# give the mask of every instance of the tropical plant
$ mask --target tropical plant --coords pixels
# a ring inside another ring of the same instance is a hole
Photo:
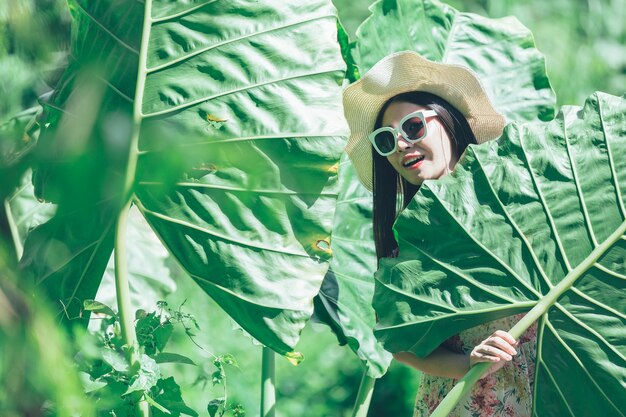
[[[509,120],[549,120],[553,118],[556,99],[548,79],[545,66],[545,57],[536,49],[532,33],[513,16],[497,19],[492,19],[475,14],[461,12],[437,0],[382,0],[373,3],[370,9],[372,14],[357,30],[354,56],[361,72],[365,72],[379,60],[390,53],[406,50],[412,50],[433,61],[461,65],[471,69],[477,74],[495,108]]]
[[[130,370],[138,369],[140,357],[132,323],[125,244],[125,233],[130,205],[135,204],[177,261],[243,328],[262,343],[297,362],[302,358],[292,350],[313,309],[312,299],[317,293],[330,258],[329,237],[335,200],[338,157],[347,133],[340,106],[340,85],[345,71],[337,43],[335,8],[326,0],[306,4],[257,2],[253,5],[212,2],[193,4],[131,3],[114,0],[97,2],[69,1],[74,26],[69,64],[39,119],[38,165],[34,175],[35,194],[58,205],[53,217],[27,235],[21,269],[55,301],[60,318],[87,321],[90,311],[83,309],[83,300],[94,298],[113,248],[121,331],[129,352]]]
[[[22,263],[65,309],[70,317],[78,316],[82,300],[94,296],[113,245],[114,233],[120,245],[124,234],[114,232],[118,210],[125,218],[131,199],[186,271],[256,338],[284,355],[290,353],[312,309],[312,297],[317,293],[329,257],[328,238],[336,194],[333,190],[339,152],[346,132],[338,100],[343,67],[336,41],[334,8],[326,1],[306,5],[257,3],[250,9],[211,2],[195,6],[137,3],[125,8],[113,0],[95,4],[71,0],[75,34],[72,46],[71,61],[46,109],[39,145],[49,159],[39,166],[34,177],[36,194],[60,204],[54,218],[29,234]],[[173,167],[174,177],[163,177]],[[44,260],[54,254],[54,265]],[[299,50],[298,58],[288,51]]]
[[[300,356],[291,352],[311,311],[311,297],[318,292],[320,279],[328,264],[328,235],[336,186],[336,162],[345,130],[340,114],[337,84],[341,83],[342,69],[334,37],[334,11],[326,0],[298,6],[294,2],[223,5],[215,3],[156,4],[151,17],[143,11],[154,2],[127,4],[117,0],[93,2],[69,0],[74,19],[72,51],[67,69],[38,123],[30,122],[37,108],[0,126],[1,198],[11,195],[0,213],[0,231],[13,238],[15,254],[21,253],[23,240],[30,232],[22,267],[57,303],[57,315],[88,320],[82,300],[107,293],[101,280],[116,271],[123,278],[126,263],[118,261],[117,269],[110,261],[116,233],[119,251],[127,240],[131,283],[142,292],[154,286],[139,284],[141,275],[134,265],[144,244],[132,246],[134,231],[125,236],[115,224],[121,212],[122,224],[131,198],[179,262],[210,295],[256,338],[299,361]],[[421,10],[418,3],[387,0],[372,5],[372,15],[359,31],[365,45],[376,39],[375,25],[415,35],[441,16],[439,34],[454,42],[428,44],[421,53],[434,60],[465,63],[488,80],[491,97],[510,120],[551,118],[553,102],[542,59],[533,49],[532,37],[514,21],[487,22],[434,2],[423,2],[427,10],[413,30],[401,16],[400,9]],[[389,357],[372,337],[373,312],[368,303],[374,288],[363,279],[375,268],[368,221],[359,223],[359,215],[369,220],[364,195],[344,160],[338,176],[341,199],[335,220],[332,248],[336,257],[316,300],[316,315],[329,323],[365,364],[371,377],[384,374]],[[20,12],[45,4],[54,21],[39,25],[45,30],[25,32],[16,44],[0,39],[0,64],[7,69],[21,68],[17,83],[5,77],[0,87],[11,111],[31,103],[43,84],[27,70],[51,61],[45,42],[62,22],[62,1],[27,0],[24,7],[0,6],[0,30],[14,30],[28,15]],[[39,195],[58,204],[57,215],[31,233],[31,227],[42,222],[47,203],[36,207],[13,191],[27,165],[41,157],[43,161],[34,177]],[[349,70],[346,77],[353,82],[381,54],[392,53],[381,45],[365,48],[349,41],[340,27],[339,39]],[[487,51],[474,62],[469,53],[478,46],[455,36],[466,31],[506,45],[500,57],[513,56],[510,67],[501,59],[496,70],[481,64],[492,57]],[[164,255],[150,237],[146,242],[157,254],[153,276],[164,276],[172,289]],[[124,280],[117,284],[125,304],[120,312],[131,316]],[[26,154],[34,143],[38,125],[44,128],[38,153]],[[356,237],[360,240],[358,250],[337,243]],[[518,100],[503,87],[515,86],[527,100]],[[413,38],[401,48],[421,48],[421,39]],[[515,41],[503,41],[496,32],[505,28]],[[14,66],[15,57],[2,58],[2,51],[22,53]],[[27,94],[5,88],[24,84]],[[518,74],[502,84],[497,76]],[[44,59],[23,59],[33,51]],[[129,228],[139,226],[130,213]],[[353,196],[362,200],[356,205],[348,204]],[[40,218],[28,218],[32,208]]]
[[[230,411],[236,417],[244,416],[240,405],[231,403],[227,400],[226,383],[226,366],[238,367],[233,355],[215,355],[198,345],[205,352],[211,355],[213,368],[207,375],[201,375],[205,368],[198,365],[191,358],[171,351],[167,348],[176,328],[182,327],[186,335],[194,342],[195,331],[200,329],[194,316],[181,310],[182,306],[177,309],[171,309],[165,301],[158,302],[155,311],[137,310],[135,328],[141,352],[138,371],[133,372],[124,357],[125,343],[121,335],[119,318],[112,308],[102,303],[92,300],[85,300],[85,309],[98,313],[99,330],[90,334],[83,334],[78,340],[81,347],[76,359],[85,390],[85,394],[96,406],[98,415],[133,415],[138,400],[146,393],[145,398],[153,407],[152,416],[178,416],[182,414],[196,417],[200,414],[185,403],[182,397],[181,389],[173,376],[166,377],[161,370],[162,364],[177,363],[200,368],[200,377],[222,387],[221,396],[205,403],[211,417],[221,416]]]
[[[598,92],[587,100],[584,107],[563,107],[557,118],[550,122],[514,123],[508,126],[499,141],[469,148],[452,175],[437,181],[427,181],[395,224],[400,247],[400,258],[383,260],[376,276],[375,307],[379,316],[377,335],[390,351],[409,351],[423,357],[452,335],[481,323],[531,310],[510,332],[516,338],[539,318],[533,416],[622,414],[626,406],[623,382],[626,372],[626,305],[622,294],[626,274],[623,255],[626,229],[625,188],[626,164],[623,157],[626,145],[626,100]],[[490,364],[483,364],[472,369],[434,415],[445,416]]]

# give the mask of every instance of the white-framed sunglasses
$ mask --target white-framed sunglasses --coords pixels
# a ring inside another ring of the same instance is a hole
[[[412,144],[423,140],[427,135],[427,127],[426,118],[438,116],[436,112],[432,110],[418,110],[403,117],[400,121],[397,128],[387,127],[382,127],[369,134],[368,137],[374,148],[380,155],[387,156],[396,151],[397,147],[398,134],[400,134],[404,140]]]

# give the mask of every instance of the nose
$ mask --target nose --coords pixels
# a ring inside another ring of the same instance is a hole
[[[414,144],[407,141],[403,138],[401,134],[398,134],[397,139],[397,150],[398,152],[402,152],[407,149],[411,148]]]

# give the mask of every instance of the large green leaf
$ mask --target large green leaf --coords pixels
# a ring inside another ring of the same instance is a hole
[[[174,278],[184,276],[169,254],[136,208],[132,206],[129,218],[126,239],[126,246],[128,254],[128,269],[131,303],[134,309],[143,309],[147,311],[155,310],[156,303],[175,291],[177,287]],[[114,257],[112,256],[108,263],[100,286],[96,295],[95,299],[109,306],[116,306],[115,274]]]
[[[544,56],[536,49],[532,33],[514,17],[491,19],[475,14],[461,12],[437,0],[380,0],[369,6],[372,14],[357,30],[357,63],[362,74],[385,56],[394,52],[412,50],[433,61],[461,65],[471,69],[477,74],[495,108],[509,120],[532,120],[538,117],[542,120],[553,119],[556,99],[547,77]]]
[[[102,103],[94,117],[95,136],[106,149],[131,148],[128,160],[138,159],[134,202],[171,253],[204,290],[212,296],[240,325],[261,342],[283,354],[290,353],[312,311],[312,298],[318,291],[330,257],[328,243],[336,197],[337,164],[347,131],[342,115],[340,86],[344,69],[337,40],[335,9],[328,0],[306,2],[241,1],[143,2],[72,0],[70,4],[74,20],[73,59],[49,107],[49,141],[63,142],[53,128],[73,119],[67,110],[85,88],[85,69],[101,69],[97,76],[104,86]],[[72,176],[52,165],[34,182],[44,194],[64,195],[56,180]],[[71,289],[72,275],[64,274],[65,286]],[[119,179],[109,170],[114,191]]]
[[[376,276],[375,306],[380,320],[376,334],[390,352],[410,351],[420,356],[427,355],[448,337],[481,323],[522,312],[538,306],[533,312],[540,315],[533,416],[623,415],[626,404],[626,304],[624,294],[626,278],[626,128],[626,99],[597,93],[587,100],[584,107],[564,107],[554,121],[509,125],[499,142],[470,147],[452,174],[439,180],[426,182],[395,224],[400,246],[400,258],[384,259]],[[529,320],[512,333],[516,338],[531,324]]]
[[[365,364],[369,377],[378,378],[385,373],[392,357],[374,338],[372,330],[376,320],[371,304],[374,291],[373,274],[376,269],[376,263],[371,216],[371,194],[360,183],[356,177],[356,173],[346,154],[344,154],[339,168],[340,188],[332,237],[333,260],[316,299],[316,318],[325,323],[330,325],[342,344],[346,343]]]
[[[353,54],[362,74],[382,57],[400,50],[414,50],[434,61],[461,64],[473,69],[479,76],[496,108],[510,120],[552,118],[555,98],[547,80],[543,56],[536,50],[529,30],[512,18],[493,20],[473,14],[461,13],[438,1],[407,0],[403,1],[377,1],[370,7],[372,14],[358,29],[356,42],[351,43],[344,37],[340,39],[346,62],[353,65]],[[332,238],[333,259],[330,272],[322,287],[316,308],[316,316],[331,326],[341,342],[349,345],[366,364],[370,376],[378,376],[385,371],[390,356],[383,354],[373,335],[375,316],[370,304],[374,285],[373,275],[376,269],[376,258],[373,241],[371,193],[361,186],[351,165],[347,163],[341,167],[339,174],[341,187]]]
[[[157,301],[162,300],[177,288],[172,276],[173,269],[177,269],[168,253],[148,225],[137,209],[132,207],[129,219],[126,243],[128,250],[131,300],[134,308],[154,309]],[[57,207],[53,204],[38,201],[35,197],[30,171],[23,176],[20,186],[4,201],[4,209],[10,228],[11,236],[19,258],[23,252],[23,245],[31,230],[47,222],[53,217]],[[95,298],[99,301],[109,306],[116,306],[116,296],[114,278],[114,265],[112,255],[106,267],[105,273]]]
[[[84,210],[68,211],[58,208],[56,214],[48,221],[30,232],[24,245],[24,252],[19,265],[34,283],[43,287],[46,298],[53,301],[58,315],[65,323],[78,318],[86,326],[90,313],[82,311],[84,299],[94,299],[113,248],[114,210],[101,210],[96,206],[93,210]]]
[[[40,121],[41,130],[35,153],[36,164],[33,176],[34,192],[38,199],[56,203],[56,210],[53,217],[28,233],[24,246],[20,264],[24,276],[41,287],[36,293],[46,296],[56,308],[56,313],[67,323],[76,318],[86,325],[90,314],[82,314],[83,299],[94,299],[113,247],[113,227],[119,204],[120,177],[119,172],[122,159],[119,145],[115,147],[108,144],[106,125],[108,114],[98,115],[98,109],[107,103],[103,88],[84,80],[76,82],[81,88],[69,95],[62,87],[68,84],[67,80],[61,80],[59,90],[55,91],[50,100],[43,103],[44,113]],[[33,198],[31,193],[25,200],[13,200],[13,220],[16,225],[27,224],[31,221],[23,203]],[[44,207],[33,203],[33,208],[36,212]],[[24,238],[23,231],[17,235],[19,239]]]
[[[4,209],[11,232],[11,238],[16,249],[18,259],[22,256],[24,243],[30,231],[36,227],[48,221],[54,214],[57,207],[53,204],[38,201],[34,195],[34,188],[32,184],[32,171],[27,171],[23,176],[18,187],[4,200]]]

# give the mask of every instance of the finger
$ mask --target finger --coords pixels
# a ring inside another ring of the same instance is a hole
[[[512,360],[512,356],[505,351],[493,346],[483,344],[475,347],[475,352],[486,355],[500,358],[506,361]]]
[[[492,336],[496,336],[501,338],[508,342],[509,344],[514,345],[517,343],[515,339],[507,332],[500,330],[498,330],[492,334]]]
[[[473,352],[470,357],[470,365],[482,362],[489,362],[496,363],[501,361],[500,357],[489,355],[484,353],[478,352]]]
[[[491,345],[501,350],[506,352],[511,355],[516,355],[517,353],[516,349],[508,342],[498,336],[494,336],[496,337],[491,337],[485,340],[485,344]]]
[[[491,363],[496,364],[500,362],[505,363],[499,357],[480,352],[473,352],[470,356],[470,366],[472,366],[478,363],[482,363],[487,362]]]

